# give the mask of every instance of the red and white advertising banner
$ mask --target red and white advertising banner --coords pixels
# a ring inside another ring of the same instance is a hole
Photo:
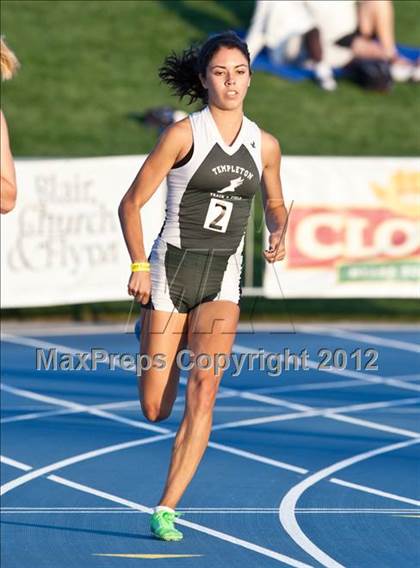
[[[120,200],[132,182],[146,156],[123,156],[117,157],[74,159],[16,160],[18,191],[17,208],[1,218],[1,304],[3,308],[41,306],[130,299],[127,293],[127,285],[130,273],[130,259],[124,243],[117,212]],[[141,215],[146,249],[148,253],[163,221],[166,187],[162,185],[143,209]]]
[[[264,277],[264,296],[272,298],[292,297],[321,298],[368,297],[417,298],[420,294],[420,160],[413,158],[363,158],[285,157],[282,166],[282,181],[287,208],[293,203],[289,219],[287,234],[286,259],[273,265],[266,265]]]

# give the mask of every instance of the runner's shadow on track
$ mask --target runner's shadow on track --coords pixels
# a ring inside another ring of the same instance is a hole
[[[151,535],[147,535],[139,533],[129,533],[110,531],[75,528],[64,526],[51,525],[47,525],[35,523],[30,523],[7,521],[1,521],[1,524],[18,526],[25,527],[29,527],[42,528],[56,530],[73,532],[82,533],[92,533],[100,535],[130,538],[138,540],[148,540],[155,541],[156,539]]]

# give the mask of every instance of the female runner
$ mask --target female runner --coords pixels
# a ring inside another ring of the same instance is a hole
[[[132,262],[127,292],[143,305],[141,325],[140,352],[155,363],[139,377],[139,396],[144,417],[153,422],[164,420],[170,415],[177,394],[180,370],[176,357],[178,352],[188,347],[193,365],[188,378],[184,415],[174,442],[171,461],[163,494],[151,518],[151,531],[158,539],[179,541],[183,535],[174,526],[176,506],[192,478],[206,449],[211,429],[213,408],[223,371],[211,363],[217,353],[229,359],[239,318],[240,282],[244,236],[254,194],[262,187],[270,248],[263,253],[270,264],[285,257],[284,237],[287,215],[283,200],[280,179],[280,149],[277,140],[243,115],[243,103],[251,80],[250,59],[246,44],[232,31],[208,38],[200,49],[190,48],[178,56],[174,54],[167,57],[159,74],[180,98],[190,96],[190,102],[200,100],[205,104],[201,110],[167,128],[146,160],[120,204],[119,213],[124,236]],[[165,221],[148,260],[144,249],[140,210],[151,197],[166,176],[168,188]]]

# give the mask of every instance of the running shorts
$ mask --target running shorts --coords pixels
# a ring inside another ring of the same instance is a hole
[[[211,250],[201,249],[182,249],[170,244],[159,237],[155,240],[149,259],[152,287],[150,301],[143,307],[150,309],[180,313],[187,313],[202,303],[220,300],[231,301],[239,305],[241,293],[241,287],[240,283],[243,261],[242,246],[233,254],[226,256],[215,255]]]

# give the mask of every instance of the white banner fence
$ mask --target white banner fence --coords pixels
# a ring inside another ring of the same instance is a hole
[[[117,211],[120,200],[130,185],[146,156],[128,156],[82,159],[18,160],[16,164],[18,187],[18,197],[16,209],[1,219],[1,271],[2,275],[1,304],[3,308],[43,306],[102,301],[128,300],[127,289],[130,261],[121,232]],[[162,185],[143,209],[142,218],[145,246],[148,251],[163,222],[166,188]]]
[[[294,297],[396,297],[409,298],[419,296],[420,248],[420,161],[412,158],[355,158],[285,157],[282,166],[282,177],[286,202],[295,201],[289,222],[286,261],[265,268],[261,294],[269,298]],[[19,193],[16,210],[1,218],[1,308],[45,306],[66,304],[126,300],[130,261],[122,236],[117,213],[118,204],[146,156],[123,156],[98,158],[18,160],[16,164]],[[150,249],[164,219],[166,188],[163,184],[141,212],[146,249]],[[248,267],[253,258],[251,249],[248,253]]]

